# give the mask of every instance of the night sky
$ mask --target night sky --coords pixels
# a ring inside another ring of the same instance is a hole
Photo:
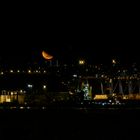
[[[90,13],[78,12],[73,14],[64,12],[60,13],[44,13],[30,12],[28,13],[23,11],[21,12],[13,11],[15,12],[10,12],[4,13],[2,18],[0,46],[0,61],[3,62],[4,61],[12,63],[26,63],[34,60],[39,59],[41,51],[44,50],[51,54],[57,59],[68,61],[71,62],[71,60],[76,60],[80,58],[83,58],[90,62],[95,63],[107,63],[113,58],[119,59],[121,63],[131,63],[135,62],[139,63],[139,44],[139,23],[138,18],[131,13],[117,13],[119,12],[114,13],[110,12],[106,13],[102,12]]]

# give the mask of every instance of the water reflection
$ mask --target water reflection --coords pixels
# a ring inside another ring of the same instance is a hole
[[[19,91],[3,91],[1,95],[0,96],[0,106],[3,107],[13,107],[11,108],[16,107],[21,107],[20,109],[24,108],[25,106],[28,110],[31,107],[44,107],[41,109],[45,109],[45,106],[49,106],[53,103],[57,102],[68,101],[69,99],[69,93],[67,92],[61,92],[57,93],[53,92],[49,92],[46,94],[41,94],[37,93],[39,94],[33,93],[26,93]]]
[[[25,100],[25,95],[0,95],[0,104],[7,103],[18,102],[20,104],[24,104]]]

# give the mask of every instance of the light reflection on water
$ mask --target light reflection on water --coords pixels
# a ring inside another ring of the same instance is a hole
[[[111,104],[108,102],[110,104],[106,104],[108,103],[101,101],[103,102],[96,101],[98,102],[92,101],[78,102],[69,102],[68,94],[66,93],[60,92],[62,93],[47,93],[51,95],[49,97],[45,95],[38,95],[22,94],[4,95],[0,95],[0,109],[7,108],[7,107],[10,109],[44,109],[42,110],[46,109],[51,106],[52,108],[71,109],[84,111],[88,112],[86,111],[99,110],[116,110],[125,109],[129,110],[136,109],[140,110],[140,104],[137,102],[135,101],[132,105],[132,102],[129,103],[128,106],[124,104],[127,102],[122,102],[119,104]],[[51,97],[53,98],[48,98]],[[62,102],[65,101],[67,102]],[[60,104],[57,103],[59,102]]]
[[[25,95],[0,95],[0,104],[4,103],[8,103],[16,101],[17,102],[20,104],[23,104],[25,100]]]
[[[2,93],[0,96],[0,107],[13,107],[11,108],[22,107],[19,109],[23,109],[25,106],[28,110],[31,107],[35,106],[36,107],[44,107],[41,109],[45,109],[45,106],[48,106],[55,102],[60,101],[64,101],[69,100],[69,96],[68,92],[60,92],[58,93],[52,92],[45,94],[11,94],[11,92],[8,93],[10,94],[5,94],[5,91],[3,95]]]

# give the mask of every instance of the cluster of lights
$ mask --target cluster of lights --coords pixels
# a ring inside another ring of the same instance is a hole
[[[42,70],[42,71],[38,69],[34,70],[34,71],[30,69],[27,69],[27,71],[26,70],[18,70],[20,69],[16,70],[10,69],[11,70],[4,71],[0,71],[0,75],[3,75],[5,73],[26,73],[26,71],[28,74],[37,73],[44,73],[44,75],[47,71],[46,70]]]
[[[83,60],[79,60],[79,64],[82,65],[86,64],[85,63],[85,61]]]
[[[26,85],[29,87],[27,88],[33,88],[33,85],[31,84]]]
[[[12,90],[14,91],[6,90],[2,90],[1,93],[3,95],[16,95],[20,93],[21,94],[27,93],[26,92],[26,91],[21,89],[19,90],[14,90],[16,91]]]

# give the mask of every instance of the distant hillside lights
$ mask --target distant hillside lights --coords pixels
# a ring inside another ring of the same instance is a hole
[[[19,70],[13,69],[7,69],[9,70],[0,71],[0,75],[13,74],[25,74],[23,73],[27,74],[25,73],[30,74],[46,74],[47,72],[47,70],[41,69],[31,69],[21,70],[17,69]]]

